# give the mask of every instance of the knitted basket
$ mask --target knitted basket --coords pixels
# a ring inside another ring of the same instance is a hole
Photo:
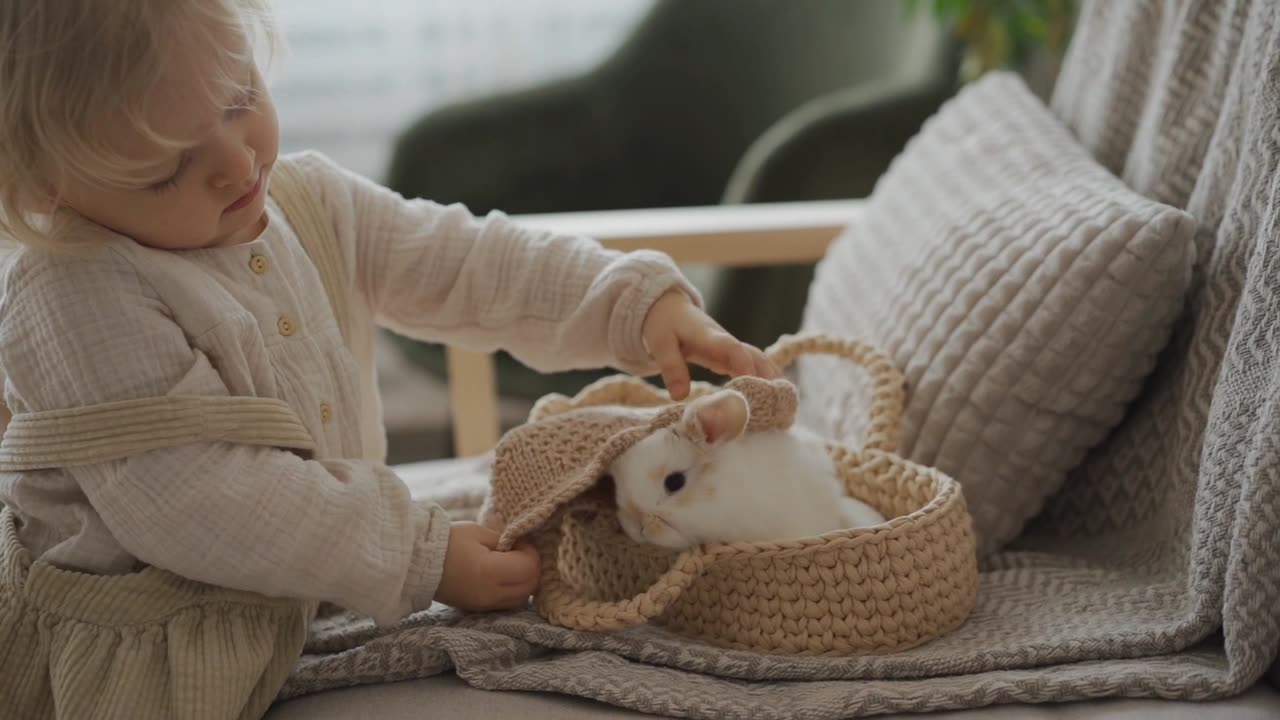
[[[542,557],[543,572],[534,608],[551,623],[583,630],[608,630],[648,622],[718,645],[774,654],[807,655],[875,654],[902,651],[940,636],[963,623],[975,604],[978,582],[974,534],[959,484],[937,470],[909,462],[896,454],[903,402],[903,377],[882,354],[860,343],[817,336],[783,338],[766,352],[782,368],[803,353],[839,355],[865,367],[874,387],[868,438],[861,451],[833,444],[828,447],[850,495],[869,503],[891,520],[882,525],[781,542],[706,545],[678,552],[633,542],[622,532],[610,494],[590,491],[570,500],[545,524],[528,534]],[[574,397],[548,396],[533,407],[531,422],[591,406],[614,405],[653,407],[672,403],[666,393],[633,378],[617,377],[598,381]],[[698,383],[691,393],[696,397],[716,390],[714,386]]]

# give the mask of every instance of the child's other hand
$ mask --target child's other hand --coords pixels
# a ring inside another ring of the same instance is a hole
[[[496,552],[499,536],[497,532],[471,522],[454,522],[451,527],[442,576],[434,600],[463,610],[482,611],[524,607],[537,586],[540,574],[539,556],[534,548],[526,543],[519,543],[510,551]]]
[[[662,296],[649,311],[643,326],[643,337],[650,354],[659,368],[665,385],[673,399],[678,401],[687,398],[690,388],[690,375],[687,363],[691,362],[723,375],[736,376],[750,375],[768,378],[780,377],[780,370],[759,349],[737,340],[691,301],[682,291],[674,290]]]

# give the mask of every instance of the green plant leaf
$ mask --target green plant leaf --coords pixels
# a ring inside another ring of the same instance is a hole
[[[1056,59],[1060,58],[1070,37],[1077,0],[903,0],[909,13],[916,13],[927,3],[938,20],[951,23],[954,32],[963,40],[970,53],[970,64],[974,71],[980,72],[1023,60],[1038,47],[1044,47]]]
[[[965,14],[974,10],[974,5],[979,5],[984,4],[982,0],[934,0],[934,12],[937,17],[941,19],[953,18]]]

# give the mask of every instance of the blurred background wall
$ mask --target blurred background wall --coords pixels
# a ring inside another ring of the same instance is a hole
[[[407,196],[465,204],[479,215],[495,209],[515,213],[770,202],[862,197],[928,116],[965,81],[993,67],[1014,65],[1045,93],[1056,65],[1040,50],[1060,51],[1070,0],[274,0],[288,49],[270,78],[280,117],[283,151],[313,148]],[[380,353],[392,462],[446,457],[451,449],[443,353],[440,347],[386,335]],[[706,296],[712,314],[737,336],[761,346],[798,327],[812,271],[811,266],[743,269],[684,268]],[[547,392],[572,392],[601,372],[537,374],[500,354],[498,367],[504,425],[519,423],[533,400]]]

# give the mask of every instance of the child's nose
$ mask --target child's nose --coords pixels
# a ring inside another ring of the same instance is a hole
[[[215,188],[222,189],[247,185],[253,181],[257,172],[255,151],[250,145],[241,141],[225,143],[220,149],[217,166],[213,178],[213,184]]]

